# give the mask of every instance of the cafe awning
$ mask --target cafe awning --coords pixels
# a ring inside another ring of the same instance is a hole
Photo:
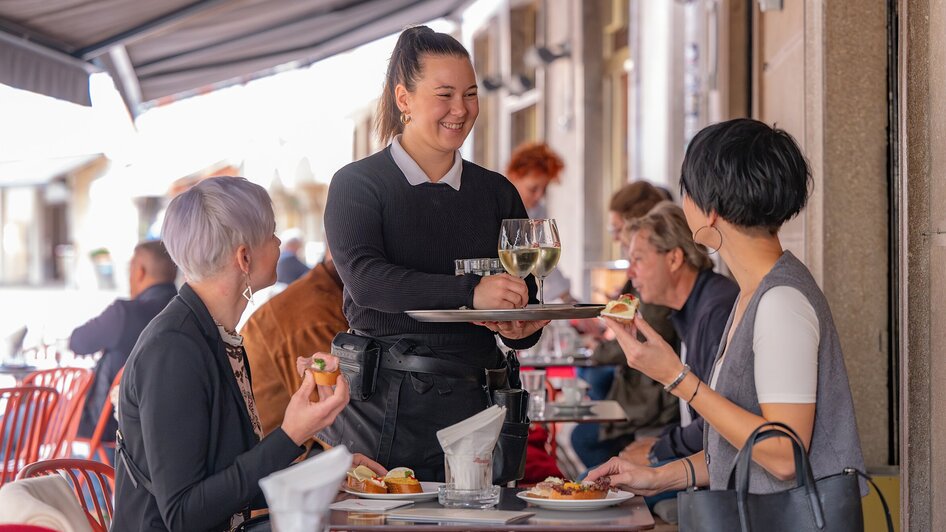
[[[168,0],[154,1],[128,0],[30,0],[0,3],[0,83],[89,106],[88,73],[106,69],[115,80],[130,110],[136,114],[142,107],[165,98],[203,92],[286,68],[302,66],[396,32],[408,25],[452,15],[467,0]],[[346,83],[342,78],[328,83]]]

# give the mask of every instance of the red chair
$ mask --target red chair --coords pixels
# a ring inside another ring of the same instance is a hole
[[[59,394],[59,401],[49,427],[41,452],[41,458],[55,458],[72,456],[72,444],[75,440],[82,412],[89,389],[92,383],[94,374],[92,370],[84,368],[69,368],[65,367],[33,372],[24,379],[23,385],[55,388]]]
[[[56,474],[62,475],[69,482],[79,501],[94,532],[107,532],[110,525],[113,512],[114,470],[111,466],[94,461],[78,459],[55,459],[32,463],[24,467],[17,476],[17,480]]]
[[[13,388],[0,388],[0,408],[3,408],[3,416],[0,420],[0,486],[14,479],[18,471],[27,464],[38,461],[41,446],[46,439],[46,435],[58,401],[59,395],[55,389],[47,387],[24,386]]]
[[[124,368],[121,368],[116,375],[112,383],[101,412],[92,436],[89,442],[89,459],[97,459],[106,464],[111,463],[104,449],[104,446],[114,447],[114,442],[103,442],[102,439],[108,421],[113,416],[114,408],[112,401],[113,391],[119,387]]]

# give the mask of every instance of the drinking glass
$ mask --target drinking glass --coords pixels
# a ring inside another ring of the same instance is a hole
[[[531,273],[539,257],[540,250],[533,242],[533,234],[532,221],[528,219],[503,219],[501,227],[498,245],[498,254],[504,268],[511,275],[524,278]]]
[[[530,393],[528,417],[532,420],[537,420],[542,419],[545,410],[546,396],[546,370],[523,370],[520,374],[523,388]]]
[[[539,252],[537,260],[533,269],[533,273],[537,280],[539,292],[539,304],[544,306],[544,280],[556,267],[561,254],[561,243],[555,219],[533,219],[532,223],[533,227],[533,246],[538,247]]]

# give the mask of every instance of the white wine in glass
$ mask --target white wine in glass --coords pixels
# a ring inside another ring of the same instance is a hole
[[[544,280],[556,267],[561,255],[561,244],[555,219],[532,219],[533,231],[532,242],[538,249],[539,253],[533,271],[538,283],[540,305],[544,305]]]
[[[498,246],[498,252],[501,263],[508,273],[517,277],[524,278],[532,272],[539,258],[540,252],[539,248],[535,246],[532,240],[533,232],[531,221],[527,219],[503,219],[500,232]]]

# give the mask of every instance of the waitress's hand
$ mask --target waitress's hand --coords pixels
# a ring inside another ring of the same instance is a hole
[[[513,309],[525,307],[528,302],[528,288],[524,280],[505,273],[483,277],[474,289],[473,300],[473,308],[478,310],[491,309]]]
[[[318,386],[319,402],[312,402],[309,398],[316,386],[313,375],[309,372],[305,372],[302,384],[298,390],[292,396],[286,409],[281,427],[296,445],[300,445],[321,430],[331,425],[337,416],[349,402],[349,385],[344,375],[339,376],[335,387],[329,386]]]
[[[640,371],[652,379],[665,385],[673,381],[679,374],[683,368],[683,364],[672,348],[638,313],[632,322],[604,317],[605,323],[614,334],[624,353],[629,366]],[[640,343],[637,334],[638,330],[643,334],[645,341]]]
[[[486,322],[474,322],[474,324],[484,326],[496,333],[508,339],[520,339],[530,336],[550,323],[549,319],[540,321],[508,321],[498,322],[494,321]]]

